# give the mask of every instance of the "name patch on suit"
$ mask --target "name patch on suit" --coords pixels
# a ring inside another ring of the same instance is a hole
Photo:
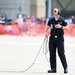
[[[58,22],[58,24],[62,24],[62,22]]]

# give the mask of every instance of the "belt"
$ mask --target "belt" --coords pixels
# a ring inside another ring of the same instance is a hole
[[[58,36],[54,36],[54,38],[58,38]]]
[[[54,35],[56,36],[50,35],[55,38],[63,37],[64,36],[60,36]]]

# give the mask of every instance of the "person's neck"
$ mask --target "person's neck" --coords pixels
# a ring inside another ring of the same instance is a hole
[[[55,20],[58,20],[60,16],[58,15],[53,17],[55,17]]]

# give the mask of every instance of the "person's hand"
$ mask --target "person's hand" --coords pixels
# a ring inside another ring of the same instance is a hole
[[[56,23],[55,28],[61,28],[63,27],[59,24],[57,24]]]
[[[46,38],[48,35],[46,31],[44,35],[45,35]]]

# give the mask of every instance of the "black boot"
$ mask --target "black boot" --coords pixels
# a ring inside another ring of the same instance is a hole
[[[64,73],[68,73],[68,69],[66,69],[68,68],[64,69]]]
[[[51,70],[53,69],[49,70],[48,69],[48,73],[56,73],[56,70]]]

